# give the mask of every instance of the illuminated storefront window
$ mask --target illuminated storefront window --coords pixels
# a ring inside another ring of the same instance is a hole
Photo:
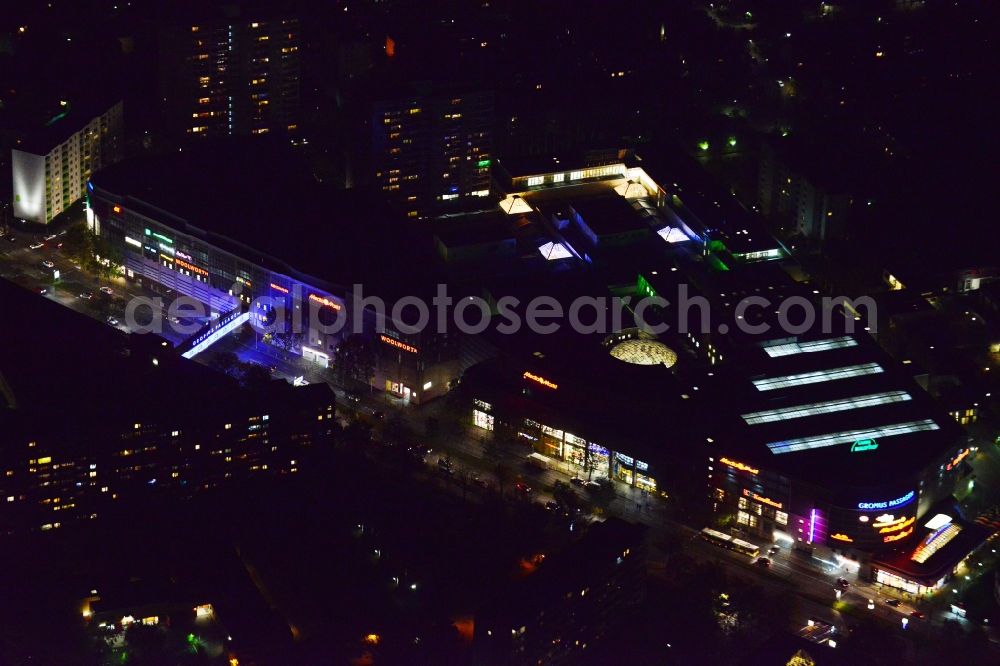
[[[477,409],[473,411],[474,421],[474,425],[489,431],[494,431],[494,416],[485,412],[484,412]]]
[[[545,425],[541,425],[541,453],[559,459],[563,459],[563,447],[564,431],[555,429]]]
[[[657,488],[656,481],[651,477],[646,476],[641,473],[636,473],[636,479],[635,483],[636,487],[649,492],[656,492]]]
[[[757,516],[744,511],[739,511],[737,514],[737,520],[738,524],[745,525],[752,528],[756,528],[759,520]]]
[[[882,570],[877,570],[876,575],[876,582],[895,588],[903,590],[912,594],[920,594],[925,588],[913,581],[901,577],[893,573]]]

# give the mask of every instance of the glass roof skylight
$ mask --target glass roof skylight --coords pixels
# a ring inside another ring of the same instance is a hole
[[[952,522],[952,518],[949,514],[938,513],[928,521],[925,525],[926,528],[932,530],[936,530]]]
[[[549,260],[554,260],[572,257],[572,253],[561,243],[551,242],[547,242],[538,248],[542,256]]]
[[[668,226],[661,229],[656,233],[668,243],[676,243],[689,241],[690,239],[681,229],[677,227]]]
[[[853,338],[849,336],[842,336],[835,338],[802,342],[782,343],[768,345],[764,347],[765,352],[772,358],[804,353],[817,352],[848,347],[858,346],[858,342]]]
[[[883,368],[877,363],[866,363],[818,371],[753,380],[754,386],[761,391],[766,391],[836,380],[865,375],[878,374],[884,372]]]
[[[743,414],[742,417],[748,425],[753,425],[806,417],[821,414],[845,411],[911,400],[911,396],[906,391],[890,391],[842,399],[812,403],[789,407]]]
[[[931,419],[919,420],[866,429],[850,430],[827,434],[768,443],[767,447],[776,455],[785,453],[823,448],[840,444],[850,444],[863,439],[883,439],[889,437],[925,431],[939,430],[939,426]]]

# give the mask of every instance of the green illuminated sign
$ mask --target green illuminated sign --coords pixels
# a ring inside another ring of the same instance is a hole
[[[478,161],[477,166],[478,168],[488,167],[492,164],[490,159],[483,159]]]
[[[698,148],[702,151],[706,151],[709,149],[710,145],[708,141],[707,140],[703,140],[698,143]]]
[[[873,439],[861,439],[856,441],[852,444],[851,451],[853,452],[868,451],[878,449],[878,443]]]
[[[172,245],[173,244],[173,240],[161,234],[153,232],[152,235],[157,238],[167,243]]]

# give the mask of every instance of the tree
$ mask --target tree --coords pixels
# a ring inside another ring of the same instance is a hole
[[[63,237],[63,252],[72,259],[76,260],[82,263],[90,261],[94,253],[94,236],[82,223],[69,227]]]
[[[494,468],[494,473],[496,477],[501,497],[503,496],[505,484],[510,480],[512,475],[509,467],[502,462],[497,462]]]
[[[240,365],[239,357],[234,352],[228,351],[224,351],[216,354],[211,358],[210,367],[225,374],[235,377]]]
[[[603,480],[598,482],[599,485],[591,492],[591,500],[596,508],[600,509],[601,512],[606,512],[617,495],[611,481]]]
[[[786,664],[786,666],[815,666],[815,662],[810,655],[801,649],[794,654]]]
[[[385,443],[392,446],[400,446],[409,443],[414,437],[414,433],[412,427],[398,414],[393,414],[385,423],[382,429],[382,438]]]
[[[272,380],[270,370],[264,366],[254,363],[241,363],[239,369],[239,381],[244,388],[255,390],[269,385]]]
[[[376,355],[370,340],[359,334],[352,334],[343,340],[337,348],[334,355],[334,372],[338,382],[345,387],[353,383],[369,385],[374,373]]]
[[[269,342],[276,347],[285,351],[291,352],[301,344],[301,335],[296,333],[280,331],[270,336]]]
[[[88,268],[94,273],[102,277],[109,278],[118,275],[124,260],[120,251],[102,238],[97,236],[92,236],[93,240],[93,252],[88,260]]]

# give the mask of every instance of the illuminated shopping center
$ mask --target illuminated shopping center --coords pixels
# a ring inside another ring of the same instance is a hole
[[[734,408],[730,414],[721,413],[708,434],[707,476],[710,499],[715,512],[732,516],[733,526],[752,534],[791,541],[800,549],[826,549],[866,562],[872,553],[915,547],[931,507],[950,497],[957,481],[967,474],[968,437],[866,333],[859,334],[793,336],[761,342],[744,349],[732,366],[721,369],[709,390],[723,394]]]
[[[496,358],[468,369],[462,378],[462,388],[471,398],[472,423],[484,436],[517,443],[537,461],[544,461],[547,467],[587,480],[610,479],[640,490],[667,493],[668,468],[676,452],[690,446],[690,420],[684,417],[691,396],[684,394],[681,380],[666,363],[635,363],[612,356],[600,338],[569,333],[540,337],[529,342],[531,353],[519,353],[507,345]],[[659,342],[653,349],[661,353],[670,350]]]
[[[418,277],[403,271],[402,266],[421,261],[416,244],[365,191],[336,191],[319,185],[303,165],[279,153],[271,163],[258,147],[227,146],[226,152],[171,155],[125,162],[95,175],[87,187],[92,229],[122,256],[126,280],[138,282],[167,298],[185,294],[222,315],[239,310],[248,314],[251,323],[274,324],[279,304],[283,305],[286,329],[297,331],[291,351],[320,366],[328,368],[341,341],[354,327],[348,298],[353,284],[363,284],[367,296],[378,295],[390,303],[398,296],[418,294],[435,279],[430,267]],[[438,336],[431,331],[410,335],[401,334],[390,318],[384,318],[385,331],[377,330],[374,313],[365,309],[362,328],[377,349],[377,364],[371,384],[408,402],[419,403],[444,393],[460,371],[458,339]],[[346,316],[346,326],[333,332],[323,328]],[[435,257],[429,252],[425,264],[431,267]]]

